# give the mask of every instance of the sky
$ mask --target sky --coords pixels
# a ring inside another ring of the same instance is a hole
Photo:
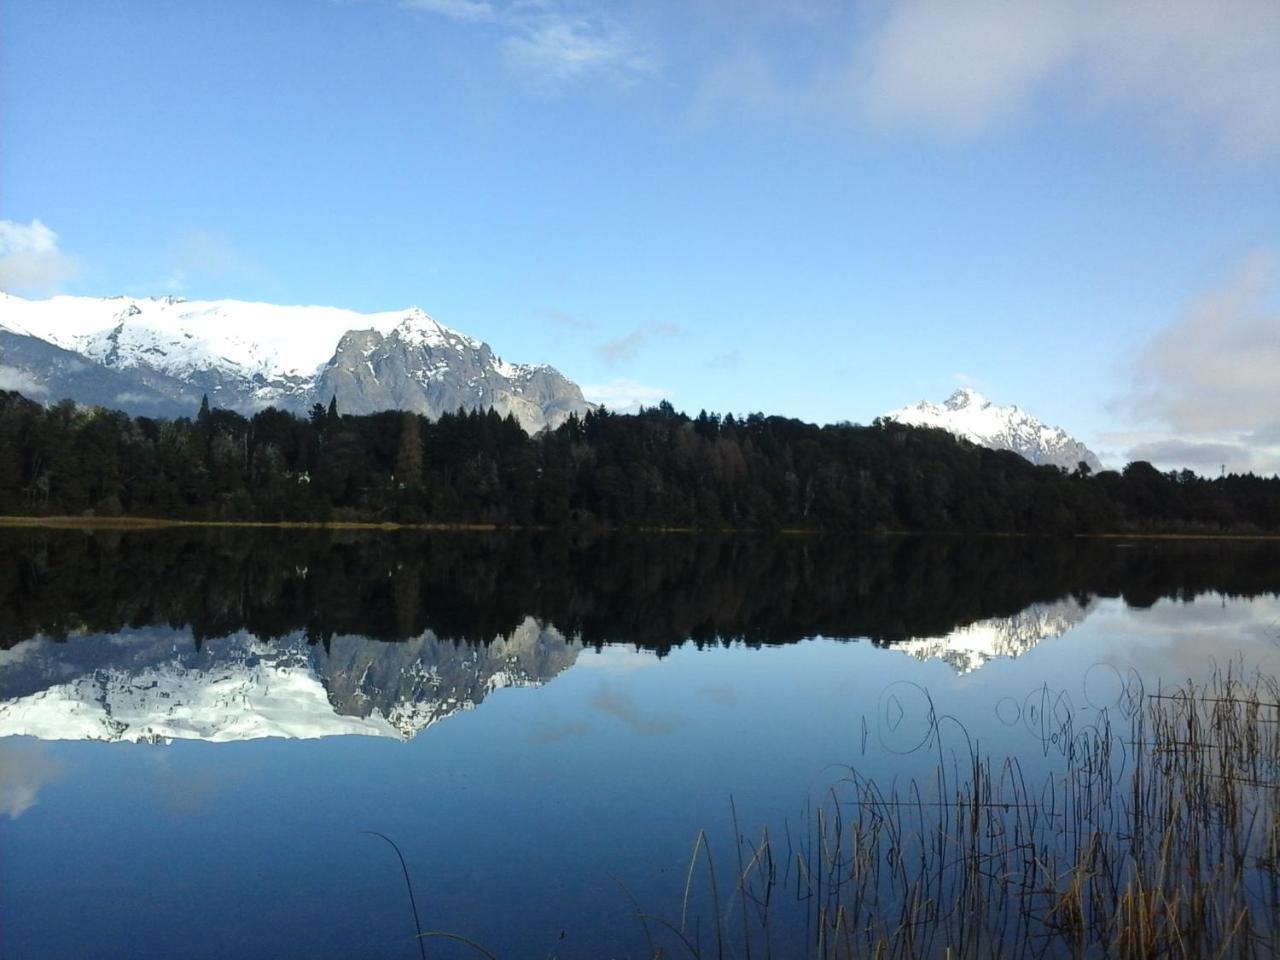
[[[374,312],[416,305],[516,361],[552,363],[610,407],[668,398],[678,409],[773,413],[819,422],[859,421],[966,386],[1067,428],[1115,467],[1135,458],[1202,471],[1280,471],[1280,4],[1272,0],[1076,0],[861,0],[270,0],[5,0],[0,6],[0,288],[23,295],[160,295],[333,305]]]

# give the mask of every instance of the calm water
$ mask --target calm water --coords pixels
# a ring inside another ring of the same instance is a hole
[[[242,532],[104,534],[7,532],[0,536],[0,947],[3,957],[417,957],[413,923],[396,854],[367,830],[395,838],[413,876],[423,928],[465,934],[502,957],[643,955],[645,937],[624,888],[649,912],[677,918],[693,839],[705,828],[715,850],[733,851],[730,798],[744,832],[798,825],[850,767],[888,783],[923,774],[932,760],[918,751],[932,709],[990,750],[1017,756],[1030,768],[1050,761],[1056,732],[1144,690],[1206,674],[1216,662],[1280,672],[1280,549],[1276,545],[899,539],[847,542],[612,538],[578,543],[543,538]],[[469,956],[466,946],[431,941],[431,956]]]

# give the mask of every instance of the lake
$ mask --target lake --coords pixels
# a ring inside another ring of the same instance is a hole
[[[1015,762],[1023,784],[1053,780],[1073,746],[1189,680],[1280,675],[1280,544],[1264,542],[992,539],[621,536],[571,538],[510,534],[245,530],[108,532],[4,530],[0,540],[0,952],[9,960],[73,957],[419,957],[419,943],[396,844],[412,881],[420,929],[464,936],[498,957],[646,956],[650,936],[677,943],[671,924],[709,956],[760,907],[733,884],[767,832],[777,918],[765,934],[781,957],[804,953],[813,934],[812,889],[797,897],[797,865],[840,810],[853,822],[848,791],[873,782],[879,794],[966,770],[977,753]],[[1275,894],[1246,877],[1259,944],[1272,943]],[[431,957],[482,956],[461,940],[425,939]],[[1274,770],[1257,768],[1253,776],[1276,817]],[[1116,771],[1136,766],[1107,755]]]

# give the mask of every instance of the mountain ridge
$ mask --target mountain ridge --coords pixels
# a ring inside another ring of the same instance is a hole
[[[883,418],[910,425],[940,428],[980,446],[1017,453],[1033,463],[1052,465],[1073,471],[1081,461],[1096,473],[1104,468],[1097,455],[1063,428],[1046,424],[1016,405],[1003,406],[995,404],[971,388],[960,388],[941,404],[923,401],[889,412]]]
[[[460,409],[492,408],[513,416],[531,433],[593,408],[576,385],[550,365],[508,363],[485,342],[446,326],[418,307],[366,314],[334,307],[278,305],[240,300],[189,301],[178,298],[99,298],[62,296],[37,301],[0,293],[0,382],[22,382],[42,400],[70,399],[116,406],[138,416],[188,416],[204,394],[216,405],[248,414],[271,406],[297,413],[335,397],[344,413],[368,413],[398,408],[434,417]],[[71,356],[59,368],[48,362],[55,349]]]

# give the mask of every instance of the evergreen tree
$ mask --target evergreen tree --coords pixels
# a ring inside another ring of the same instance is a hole
[[[1036,466],[1013,453],[976,447],[939,430],[896,424],[818,426],[780,417],[685,416],[666,404],[631,417],[595,410],[530,438],[512,417],[477,410],[446,414],[436,421],[397,411],[340,418],[335,399],[313,407],[307,420],[272,408],[246,418],[203,401],[197,418],[160,421],[61,403],[45,407],[0,390],[0,509],[31,514],[120,513],[173,518],[415,520],[622,527],[715,527],[810,530],[1038,533],[1141,532],[1267,532],[1280,530],[1280,478],[1239,475],[1205,478],[1188,471],[1164,474],[1148,463],[1131,463],[1122,473]]]
[[[421,433],[417,415],[406,411],[402,416],[402,421],[395,469],[396,479],[400,484],[412,487],[421,486],[424,460]]]

